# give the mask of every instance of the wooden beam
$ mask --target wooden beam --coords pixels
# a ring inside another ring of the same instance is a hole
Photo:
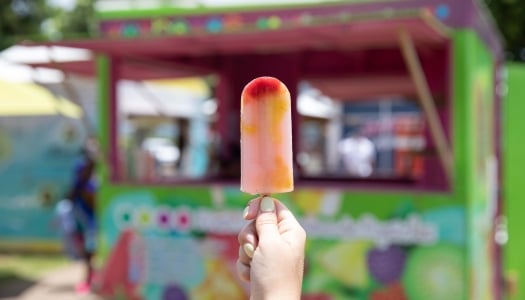
[[[435,143],[439,157],[445,171],[449,183],[452,184],[453,174],[453,155],[445,134],[445,131],[440,121],[438,113],[427,81],[413,41],[412,39],[406,30],[401,30],[399,37],[400,46],[402,51],[403,57],[408,68],[410,75],[415,86],[419,101],[422,107],[430,129],[430,133]]]

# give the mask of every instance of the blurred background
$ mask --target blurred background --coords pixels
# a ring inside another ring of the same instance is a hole
[[[248,299],[247,286],[235,276],[236,234],[243,224],[240,213],[251,196],[240,192],[239,101],[243,86],[258,75],[278,76],[291,90],[292,104],[295,192],[278,196],[298,215],[309,236],[303,299],[365,299],[382,300],[525,299],[525,259],[521,257],[525,247],[521,239],[525,170],[521,134],[525,104],[525,5],[519,0],[370,0],[332,1],[300,0],[1,0],[0,5],[0,299]]]

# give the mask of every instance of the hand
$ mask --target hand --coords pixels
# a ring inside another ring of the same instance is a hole
[[[244,227],[238,235],[239,246],[239,258],[237,262],[237,268],[240,278],[251,283],[251,300],[299,300],[301,296],[301,290],[304,267],[304,252],[306,233],[294,216],[279,200],[268,197],[261,197],[251,200],[244,212],[244,218],[252,221]]]

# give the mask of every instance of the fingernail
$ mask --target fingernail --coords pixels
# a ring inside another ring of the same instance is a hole
[[[254,253],[254,249],[253,245],[249,243],[245,243],[243,246],[243,249],[245,253],[246,253],[248,257],[252,258]]]
[[[243,213],[243,219],[246,219],[249,212],[249,206],[248,206],[244,208]]]
[[[275,210],[275,206],[272,198],[268,197],[264,197],[261,201],[260,205],[260,209],[264,212],[272,212]]]

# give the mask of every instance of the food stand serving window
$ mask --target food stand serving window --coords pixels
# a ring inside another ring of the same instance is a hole
[[[448,144],[450,133],[450,106],[448,93],[449,69],[447,62],[449,51],[447,47],[428,49],[416,55],[403,53],[414,48],[404,46],[399,49],[385,49],[370,51],[365,54],[357,52],[318,54],[317,61],[308,62],[297,105],[299,118],[297,123],[299,139],[296,150],[299,179],[307,184],[342,184],[346,186],[354,184],[378,187],[389,187],[444,191],[449,190],[452,176],[451,149]],[[337,71],[340,77],[334,77],[329,74]],[[327,66],[320,66],[322,60]]]
[[[421,177],[424,171],[423,156],[425,146],[424,125],[422,113],[415,101],[394,97],[377,101],[358,101],[346,103],[330,99],[316,91],[309,91],[308,95],[318,95],[318,98],[305,99],[306,96],[300,97],[299,102],[302,112],[300,130],[300,149],[297,159],[303,177],[343,179],[347,178],[366,179],[398,179],[402,178],[415,180]],[[326,115],[321,116],[322,108],[324,103]],[[313,106],[316,112],[312,111]],[[313,103],[303,103],[309,101]]]
[[[135,182],[159,182],[166,181],[200,179],[208,177],[217,171],[214,167],[216,137],[214,133],[216,105],[216,101],[210,97],[207,83],[200,78],[177,80],[165,80],[161,82],[139,82],[125,81],[120,83],[118,89],[118,115],[119,121],[118,136],[120,169],[120,180]]]

